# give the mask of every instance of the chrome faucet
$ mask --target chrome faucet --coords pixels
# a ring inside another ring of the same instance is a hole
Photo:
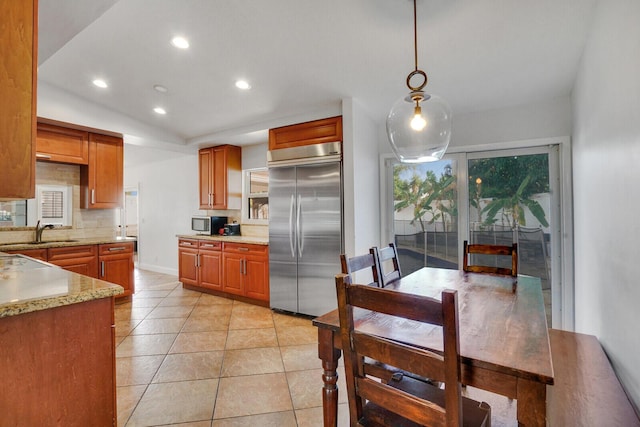
[[[34,242],[39,244],[42,240],[42,234],[45,229],[50,228],[54,228],[54,224],[46,224],[42,226],[40,226],[40,220],[38,220],[36,225],[35,234],[35,238]]]

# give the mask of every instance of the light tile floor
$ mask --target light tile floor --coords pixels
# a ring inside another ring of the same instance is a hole
[[[116,377],[119,426],[148,426],[171,425],[202,427],[277,426],[322,426],[321,371],[317,351],[317,330],[308,318],[279,314],[268,309],[210,295],[183,289],[176,277],[135,269],[136,291],[131,302],[116,305]],[[345,393],[342,393],[339,411],[341,427],[348,425]],[[338,385],[344,390],[342,379]]]
[[[322,426],[321,370],[317,352],[317,331],[309,319],[276,313],[268,309],[202,293],[183,289],[176,277],[135,269],[136,291],[131,302],[116,305],[116,370],[118,421],[120,427],[173,425],[199,427],[240,427],[244,426],[303,427]],[[479,400],[487,400],[492,407],[492,426],[515,426],[515,411],[515,401],[468,387],[466,393]],[[339,426],[349,426],[345,392],[340,394]],[[338,387],[345,391],[343,368],[339,367]]]

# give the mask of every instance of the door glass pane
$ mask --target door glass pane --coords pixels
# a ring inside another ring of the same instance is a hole
[[[541,278],[548,316],[551,312],[550,301],[551,276],[550,265],[550,236],[551,200],[549,174],[549,158],[547,153],[539,154],[472,159],[468,161],[469,195],[469,243],[510,245],[514,242],[518,244],[519,265],[518,270],[519,274],[535,276]],[[503,257],[476,255],[472,262],[487,265],[509,267],[510,259]]]
[[[458,269],[458,210],[456,176],[456,162],[452,160],[443,160],[435,162],[418,164],[394,164],[393,182],[394,186],[394,240],[399,252],[399,259],[403,275],[407,275],[425,266]]]

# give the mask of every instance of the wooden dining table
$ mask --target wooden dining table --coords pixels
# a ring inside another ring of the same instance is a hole
[[[439,298],[443,289],[450,289],[458,291],[460,344],[462,383],[506,396],[517,401],[517,422],[525,426],[546,426],[546,385],[553,385],[554,377],[548,331],[540,278],[521,275],[517,277],[463,272],[465,271],[425,267],[387,286],[387,289]],[[318,327],[318,352],[323,368],[323,408],[324,426],[336,426],[338,401],[337,368],[342,346],[339,330],[339,313],[335,310],[314,319],[313,324]],[[356,328],[384,337],[435,351],[442,351],[442,328],[359,309],[356,313]]]

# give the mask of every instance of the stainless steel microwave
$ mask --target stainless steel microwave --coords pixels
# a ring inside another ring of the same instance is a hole
[[[219,230],[224,229],[225,224],[228,222],[228,217],[218,216],[193,216],[191,220],[191,227],[193,231],[199,234],[214,235],[221,234]]]

